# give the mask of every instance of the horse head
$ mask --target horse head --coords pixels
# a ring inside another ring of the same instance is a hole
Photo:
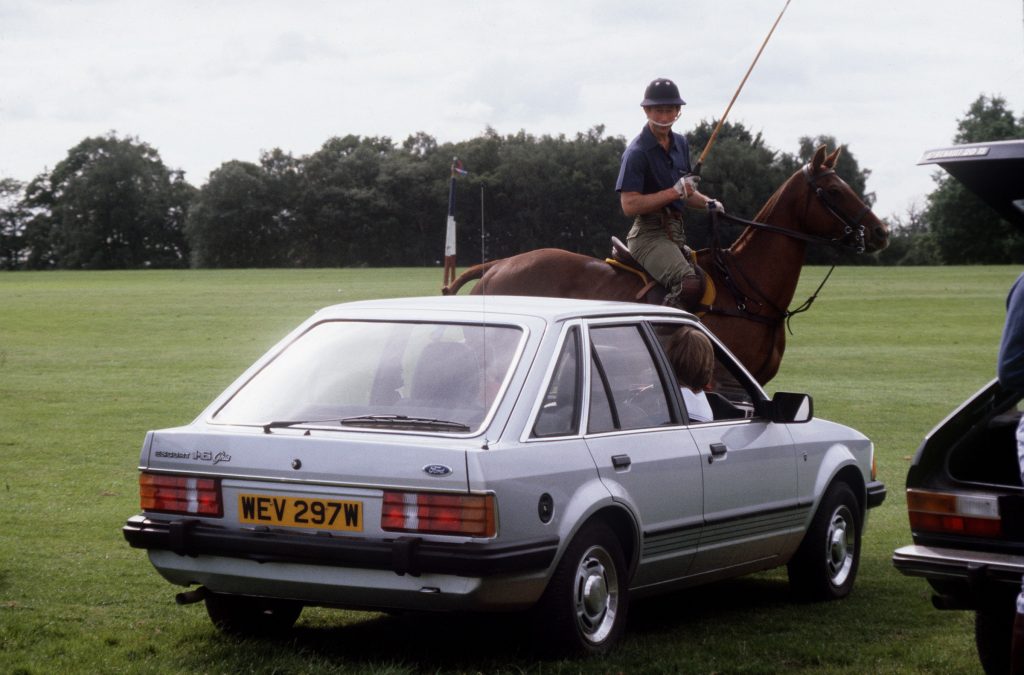
[[[889,243],[887,226],[873,214],[870,208],[834,170],[841,150],[828,154],[823,146],[818,148],[810,162],[791,176],[773,195],[751,222],[725,215],[724,218],[748,225],[727,251],[714,247],[699,252],[698,260],[714,282],[719,294],[703,318],[705,324],[726,343],[761,384],[769,381],[777,372],[785,346],[785,325],[790,316],[808,310],[817,292],[795,310],[790,308],[809,244],[825,244],[862,252],[879,251]]]
[[[886,224],[877,218],[870,208],[837,173],[834,167],[841,153],[841,147],[826,155],[826,146],[820,146],[810,161],[786,185],[794,184],[804,189],[794,191],[798,194],[793,203],[804,233],[817,236],[823,240],[861,252],[872,252],[882,250],[887,246],[889,234]]]

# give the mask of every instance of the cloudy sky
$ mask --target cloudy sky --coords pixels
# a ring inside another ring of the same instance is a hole
[[[687,103],[677,131],[721,115],[785,0],[718,0],[633,3],[620,0],[349,0],[170,2],[135,0],[0,0],[0,175],[25,181],[56,165],[80,139],[113,131],[153,145],[169,167],[185,170],[187,179],[198,187],[223,161],[258,159],[261,150],[276,148],[305,156],[336,135],[388,136],[398,141],[421,130],[443,142],[469,140],[490,127],[501,133],[576,134],[603,123],[607,134],[632,138],[644,123],[639,104],[646,82],[663,75],[677,80]],[[930,168],[915,166],[923,150],[950,143],[960,119],[978,94],[1001,95],[1018,116],[1024,115],[1024,0],[793,0],[728,118],[762,134],[771,148],[795,153],[801,135],[829,134],[841,141],[872,174],[867,189],[876,193],[878,215],[902,214],[933,188]]]

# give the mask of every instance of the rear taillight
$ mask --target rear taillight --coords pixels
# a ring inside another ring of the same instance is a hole
[[[988,537],[1001,536],[1002,526],[997,497],[988,495],[945,493],[913,489],[907,489],[908,511],[912,530]]]
[[[201,478],[158,474],[140,473],[140,507],[145,511],[151,511],[214,517],[223,516],[220,479]]]
[[[383,497],[381,524],[382,530],[410,532],[459,535],[481,537],[492,537],[496,533],[494,500],[493,495],[460,495],[429,493],[415,493],[386,491]]]

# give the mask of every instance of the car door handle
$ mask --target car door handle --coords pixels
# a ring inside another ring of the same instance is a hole
[[[713,443],[709,445],[711,454],[708,457],[708,462],[709,464],[714,462],[715,458],[723,458],[727,453],[727,446],[723,443]]]
[[[627,455],[616,455],[611,457],[612,464],[615,469],[621,469],[628,468],[631,464],[631,458]]]

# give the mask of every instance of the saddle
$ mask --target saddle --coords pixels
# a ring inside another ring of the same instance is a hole
[[[643,286],[633,299],[637,302],[642,302],[647,304],[662,305],[669,291],[650,275],[636,260],[629,251],[627,246],[616,236],[611,236],[611,256],[604,261],[615,268],[637,275],[641,279]],[[690,308],[699,315],[703,315],[705,310],[711,307],[716,295],[715,287],[711,277],[704,273],[705,285],[704,292],[696,308]],[[691,261],[696,269],[697,265],[696,255],[694,251],[688,247],[683,247],[684,253]]]

